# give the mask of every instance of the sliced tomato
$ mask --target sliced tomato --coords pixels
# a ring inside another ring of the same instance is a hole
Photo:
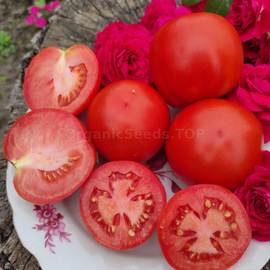
[[[169,264],[174,268],[180,270],[222,270],[228,268],[239,260],[248,246],[251,240],[251,228],[249,219],[243,206],[239,200],[231,191],[216,185],[196,185],[184,189],[175,194],[169,201],[164,208],[159,219],[157,228],[159,241],[164,255]]]
[[[42,108],[58,108],[69,112],[75,115],[82,113],[86,109],[97,92],[100,85],[100,70],[98,62],[95,55],[91,49],[84,45],[74,45],[65,51],[53,46],[42,50],[34,57],[26,71],[24,81],[24,95],[26,103],[31,110]]]
[[[101,244],[109,248],[122,250],[132,248],[141,244],[147,240],[155,231],[159,215],[166,202],[166,195],[164,187],[156,176],[148,168],[141,164],[133,161],[113,161],[107,163],[96,169],[85,183],[82,188],[80,196],[80,211],[83,222],[95,240]]]
[[[4,149],[5,157],[16,167],[16,172],[13,180],[15,188],[20,196],[27,201],[39,204],[55,203],[65,198],[79,188],[88,177],[95,165],[96,159],[96,153],[92,144],[85,139],[84,130],[76,117],[69,113],[58,109],[38,109],[28,113],[17,120],[8,132],[4,140]]]

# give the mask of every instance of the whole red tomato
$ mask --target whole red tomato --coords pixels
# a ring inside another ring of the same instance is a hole
[[[167,103],[174,107],[182,107],[201,99],[208,98],[219,97],[227,93],[235,87],[241,75],[243,67],[243,51],[241,42],[238,34],[232,25],[225,19],[219,15],[208,13],[195,13],[182,16],[168,23],[161,28],[155,36],[150,49],[150,71],[157,88]]]
[[[180,178],[188,184],[217,184],[233,190],[244,182],[245,178],[254,171],[254,166],[261,164],[263,156],[263,133],[261,125],[259,121],[250,111],[239,105],[226,100],[218,99],[205,99],[192,104],[183,109],[174,119],[169,129],[168,138],[166,144],[166,152],[169,163],[171,167]]]
[[[170,122],[170,113],[167,105],[159,93],[148,85],[134,80],[124,80],[108,85],[99,92],[91,103],[89,107],[87,118],[87,123],[90,133],[91,138],[98,151],[108,160],[131,160],[141,162],[148,160],[156,154],[163,145]]]

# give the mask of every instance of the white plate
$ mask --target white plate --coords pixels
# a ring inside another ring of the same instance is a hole
[[[38,260],[43,270],[72,270],[76,269],[83,270],[114,270],[118,269],[133,270],[168,270],[172,269],[164,259],[155,234],[142,245],[130,250],[121,251],[111,250],[98,244],[90,235],[84,225],[80,217],[79,210],[79,190],[64,200],[51,206],[55,214],[60,213],[63,218],[57,220],[61,222],[59,227],[50,227],[42,226],[44,220],[37,218],[37,211],[34,211],[35,206],[19,197],[13,185],[13,177],[16,169],[10,164],[8,164],[7,173],[7,195],[13,210],[13,217],[15,228],[22,243]],[[270,242],[259,242],[252,239],[251,243],[242,257],[236,264],[229,268],[231,270],[260,270],[270,258]],[[171,179],[176,180],[167,162],[163,167],[155,172],[158,176],[164,185],[169,199],[173,194],[171,187],[172,183]],[[178,179],[177,182],[181,188],[187,187],[183,182]],[[56,234],[48,238],[48,229]],[[47,245],[44,244],[47,239]]]

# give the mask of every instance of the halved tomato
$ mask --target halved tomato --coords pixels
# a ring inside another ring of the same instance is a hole
[[[228,268],[239,260],[248,246],[251,240],[251,228],[249,219],[245,210],[242,204],[239,200],[231,191],[216,185],[196,185],[184,189],[175,194],[164,207],[159,219],[157,228],[159,241],[164,255],[169,264],[174,268],[178,270],[222,270]]]
[[[58,108],[77,115],[83,112],[87,107],[99,89],[100,83],[100,68],[96,56],[90,48],[84,45],[74,45],[65,51],[53,46],[42,50],[34,57],[26,71],[24,81],[24,95],[26,103],[31,110],[42,108]]]
[[[28,113],[17,120],[8,132],[4,140],[4,148],[5,157],[15,166],[16,170],[13,182],[16,190],[21,197],[27,201],[39,204],[55,203],[65,198],[79,188],[88,177],[95,165],[96,159],[96,153],[92,144],[85,139],[84,130],[77,118],[70,113],[57,109],[38,109]]]
[[[154,173],[142,164],[132,161],[113,161],[107,163],[96,169],[85,183],[82,188],[80,196],[80,211],[83,222],[95,240],[101,244],[109,248],[122,250],[132,248],[141,244],[147,240],[155,231],[159,215],[166,202],[166,195],[164,187]]]

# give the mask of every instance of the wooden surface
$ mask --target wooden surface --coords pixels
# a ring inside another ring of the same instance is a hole
[[[151,1],[149,0],[67,0],[66,3],[52,19],[50,24],[36,37],[35,44],[36,51],[32,55],[41,49],[52,45],[57,46],[62,49],[66,49],[71,46],[78,43],[84,44],[93,49],[96,37],[96,33],[100,31],[110,22],[121,20],[128,24],[138,22],[143,14],[145,6]],[[2,147],[0,150],[0,246],[0,269],[19,270],[34,270],[41,269],[37,261],[22,245],[17,235],[13,225],[12,216],[12,211],[7,199],[6,192],[5,176],[7,163],[4,157]],[[7,131],[15,120],[26,112],[27,108],[24,102],[21,77],[14,87],[10,103],[11,115],[7,128]],[[28,64],[31,58],[31,54],[29,59],[24,59],[22,65],[24,69]],[[270,262],[262,269],[266,270],[270,270]],[[61,270],[71,270],[69,269],[58,269]]]

